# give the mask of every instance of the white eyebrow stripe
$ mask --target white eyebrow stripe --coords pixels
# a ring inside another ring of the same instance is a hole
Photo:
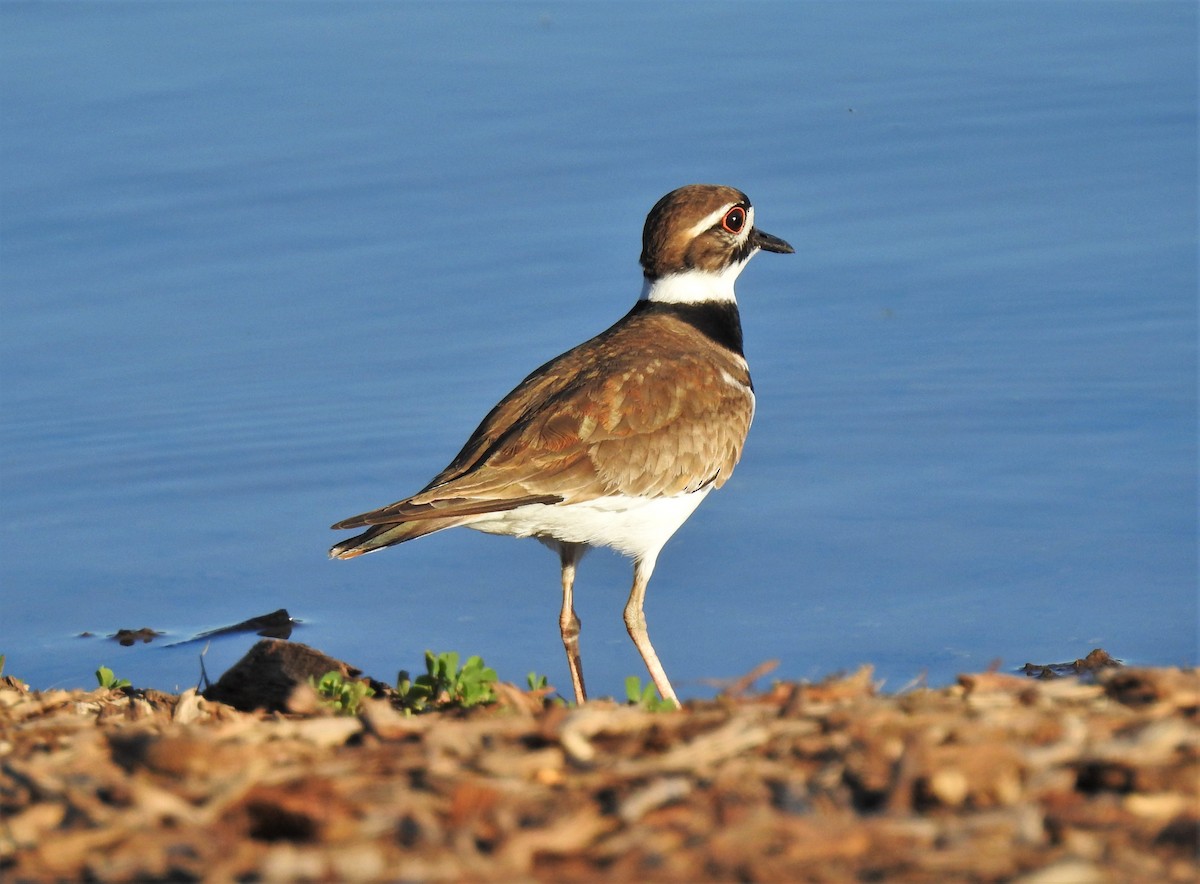
[[[731,202],[718,209],[706,216],[691,228],[688,232],[688,239],[693,238],[708,230],[720,221],[728,210],[738,204],[735,202]]]
[[[729,210],[738,205],[738,202],[731,202],[706,216],[688,231],[688,239],[694,238],[717,224]],[[746,222],[736,236],[740,239],[743,239],[748,236],[751,229],[753,229],[754,209],[752,205],[746,211],[747,216]]]

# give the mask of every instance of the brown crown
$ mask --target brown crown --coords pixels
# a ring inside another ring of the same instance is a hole
[[[718,226],[694,236],[691,229],[706,216],[729,204],[738,203],[748,210],[751,204],[747,196],[735,188],[719,185],[693,184],[681,187],[663,196],[650,211],[643,232],[643,248],[640,260],[646,277],[656,279],[673,272],[695,269],[718,272],[738,258],[739,244],[736,238]]]

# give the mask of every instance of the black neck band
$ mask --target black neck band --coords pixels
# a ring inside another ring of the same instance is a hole
[[[738,308],[735,302],[709,301],[697,303],[677,303],[642,300],[637,302],[630,314],[654,313],[671,315],[687,323],[716,343],[739,355],[743,355],[743,337]]]

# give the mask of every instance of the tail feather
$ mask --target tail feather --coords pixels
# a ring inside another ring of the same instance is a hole
[[[463,517],[511,510],[532,504],[553,504],[562,502],[563,497],[557,494],[531,495],[510,498],[441,498],[425,503],[416,503],[410,498],[385,507],[345,519],[331,526],[335,530],[358,528],[370,526],[384,526],[424,520],[438,521],[459,520]]]
[[[361,534],[334,545],[329,552],[330,557],[338,559],[349,559],[394,545],[447,528],[462,524],[462,520],[457,518],[450,519],[426,519],[415,521],[380,525],[373,527]]]

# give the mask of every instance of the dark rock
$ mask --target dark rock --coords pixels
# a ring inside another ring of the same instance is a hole
[[[306,645],[282,640],[264,639],[253,646],[242,659],[222,675],[216,683],[202,693],[206,699],[224,703],[244,711],[263,709],[270,711],[283,711],[287,709],[288,700],[297,687],[308,683],[309,678],[318,680],[330,671],[336,671],[346,678],[358,677],[361,673],[344,662],[328,656]]]
[[[1065,675],[1078,675],[1086,677],[1093,677],[1098,673],[1106,669],[1123,667],[1122,661],[1112,657],[1107,651],[1098,648],[1091,651],[1087,656],[1068,663],[1035,664],[1026,662],[1021,671],[1032,678],[1045,679],[1053,679]]]
[[[251,631],[268,638],[284,639],[289,638],[297,621],[293,620],[287,610],[282,608],[270,613],[250,618],[239,623],[199,633],[190,641],[195,641],[228,634]]]
[[[122,628],[109,637],[116,640],[123,646],[132,646],[138,642],[147,643],[151,642],[156,638],[164,634],[148,627],[144,627],[134,630]]]

